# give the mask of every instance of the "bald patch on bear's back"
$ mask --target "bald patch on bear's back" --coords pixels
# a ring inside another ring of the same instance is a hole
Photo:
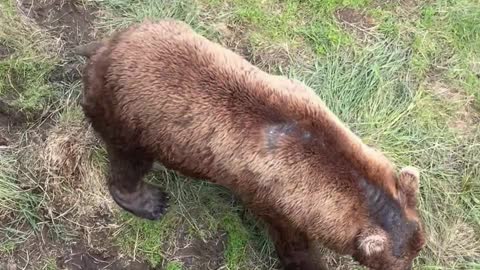
[[[286,140],[290,140],[303,143],[307,143],[311,141],[312,135],[309,131],[302,128],[296,121],[292,121],[285,122],[276,124],[272,124],[266,127],[264,131],[266,140],[266,146],[269,151],[273,151],[281,146]]]

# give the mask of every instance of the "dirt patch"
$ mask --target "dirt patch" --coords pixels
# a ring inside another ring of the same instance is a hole
[[[475,127],[480,124],[480,116],[474,107],[474,103],[475,99],[473,96],[469,96],[462,91],[446,84],[438,80],[432,79],[426,83],[425,88],[433,93],[438,97],[447,101],[458,105],[458,109],[450,120],[448,124],[451,128],[455,130],[458,134],[463,135],[468,135],[472,133]]]
[[[335,17],[344,28],[348,31],[354,33],[358,37],[363,40],[371,38],[375,35],[374,30],[377,24],[373,18],[367,15],[363,12],[359,10],[350,8],[344,8],[338,9],[335,13]]]
[[[55,36],[59,37],[64,42],[68,48],[70,48],[82,43],[88,42],[94,38],[94,23],[96,9],[93,6],[84,4],[80,1],[74,0],[22,0],[22,9],[27,16],[34,19],[40,26],[46,29]]]
[[[270,73],[277,73],[280,66],[284,71],[289,69],[289,67],[294,66],[300,67],[301,66],[311,66],[313,63],[312,59],[315,59],[313,51],[308,47],[289,47],[288,44],[274,44],[276,45],[256,49],[254,53],[252,59],[252,63],[262,69]]]
[[[55,126],[48,129],[46,138],[38,141],[28,138],[29,144],[21,148],[18,158],[19,181],[22,187],[34,193],[39,193],[42,197],[37,214],[39,231],[33,232],[29,225],[19,226],[15,225],[15,230],[28,237],[7,254],[0,252],[0,269],[16,265],[17,269],[48,269],[45,265],[56,265],[57,269],[87,270],[106,269],[119,270],[136,269],[151,269],[148,263],[136,260],[122,254],[112,240],[111,236],[118,227],[114,219],[113,202],[104,187],[104,177],[102,169],[98,163],[94,164],[90,158],[95,141],[91,130],[86,127],[82,121],[74,121],[60,122]],[[33,130],[33,134],[38,134],[39,130]]]
[[[81,67],[82,69],[83,64],[78,61],[74,59],[69,60],[61,65],[57,65],[48,78],[48,81],[55,84],[71,84],[80,80],[82,76]]]
[[[79,69],[81,65],[78,60],[70,55],[70,50],[80,44],[87,43],[95,39],[96,35],[96,30],[94,26],[95,16],[97,9],[93,4],[87,4],[81,0],[19,0],[19,7],[24,15],[31,19],[43,29],[59,40],[58,44],[53,45],[61,52],[66,53],[65,58],[60,65],[56,66],[48,78],[49,82],[63,85],[75,82],[81,78]]]
[[[0,43],[0,60],[6,59],[8,57],[14,52],[14,49],[9,47],[10,46],[5,45]]]
[[[221,38],[219,41],[220,44],[228,48],[237,53],[249,61],[253,61],[253,49],[249,42],[247,37],[244,33],[248,30],[240,25],[231,25],[224,23],[217,23],[214,27],[217,32],[221,34]]]
[[[61,40],[59,50],[66,53],[64,61],[53,70],[48,79],[50,83],[58,83],[63,85],[75,82],[81,78],[80,71],[81,63],[74,57],[70,53],[70,49],[75,47],[80,44],[87,43],[96,38],[96,30],[94,26],[95,15],[98,9],[92,4],[86,4],[81,0],[20,0],[20,7],[24,14],[35,21],[39,26],[47,31],[53,36]]]
[[[195,269],[214,270],[219,269],[224,263],[224,258],[223,256],[227,239],[226,233],[219,232],[204,240],[197,238],[190,239],[185,229],[181,229],[177,230],[177,238],[175,242],[175,247],[173,247],[173,254],[169,259],[172,261],[178,261],[182,262],[184,269],[197,270]]]
[[[412,22],[420,18],[422,8],[421,7],[432,2],[432,0],[426,0],[422,1],[416,0],[375,0],[370,4],[371,8],[378,8],[391,11],[394,15],[396,17],[401,21],[410,21]]]
[[[77,244],[67,249],[66,249],[64,254],[56,259],[56,264],[59,269],[78,270],[95,270],[99,269],[124,270],[147,270],[152,268],[147,263],[134,261],[119,257],[115,252],[105,253],[90,249],[82,244]]]
[[[0,146],[7,146],[13,143],[18,134],[22,129],[24,127],[27,120],[26,116],[5,102],[0,100]]]
[[[53,224],[49,224],[50,227],[44,226],[42,232],[35,236],[30,237],[20,248],[16,249],[7,256],[0,259],[0,269],[52,269],[45,266],[56,267],[55,269],[74,270],[98,270],[102,269],[111,270],[148,270],[152,269],[148,262],[135,260],[120,253],[118,249],[111,241],[109,235],[112,229],[107,227],[101,228],[96,228],[94,232],[88,237],[80,235],[68,240],[54,239],[55,231]],[[91,228],[107,221],[101,217],[92,217]],[[61,227],[65,230],[72,230],[72,227]],[[80,231],[70,232],[74,235]],[[93,220],[97,221],[95,225]]]
[[[385,7],[389,5],[392,5],[401,6],[401,7],[410,9],[416,7],[419,3],[421,1],[417,0],[375,0],[371,2],[372,7]],[[423,1],[426,2],[430,2],[428,1]]]
[[[476,76],[476,77],[480,79],[480,61],[471,61],[470,65],[469,63],[470,69]]]
[[[457,112],[455,120],[451,123],[451,126],[462,134],[470,134],[473,128],[474,127],[479,125],[480,123],[480,118],[472,108],[471,106],[465,106],[458,112]]]
[[[217,41],[223,46],[235,52],[243,57],[252,64],[267,72],[271,72],[275,73],[279,66],[285,70],[290,66],[294,64],[310,65],[313,58],[314,53],[308,48],[299,46],[293,47],[286,44],[276,43],[269,46],[263,46],[258,48],[254,48],[249,39],[248,32],[249,32],[248,27],[236,24],[235,25],[231,25],[224,23],[217,23],[214,27],[221,36],[221,39]]]
[[[310,251],[310,256],[314,262],[324,267],[321,269],[349,270],[354,269],[358,269],[359,264],[352,259],[351,256],[345,255],[340,255],[328,249],[320,242],[314,242]]]
[[[114,210],[114,203],[106,190],[105,177],[102,164],[93,158],[97,141],[91,129],[81,120],[67,122],[63,122],[50,129],[45,140],[25,150],[25,157],[23,162],[36,178],[46,199],[47,208],[42,210],[43,218],[54,224],[58,222],[66,222],[71,229],[78,234],[79,230],[84,232],[84,239],[94,239],[87,242],[93,246],[97,238],[101,241],[106,238],[94,236],[97,231],[108,230]]]
[[[354,24],[361,28],[366,29],[372,28],[376,25],[375,21],[373,19],[362,12],[358,10],[350,8],[342,8],[344,9],[340,9],[335,12],[336,17],[339,21],[343,23]]]

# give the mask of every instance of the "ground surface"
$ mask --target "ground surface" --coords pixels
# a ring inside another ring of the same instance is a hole
[[[171,17],[186,21],[207,37],[233,49],[264,70],[297,78],[314,88],[336,114],[369,144],[381,149],[400,166],[411,165],[421,168],[421,213],[428,230],[428,245],[414,264],[417,269],[480,269],[480,4],[477,0],[398,1],[356,0],[165,0],[1,0],[0,8],[0,269],[276,269],[275,253],[262,227],[228,191],[215,186],[182,177],[160,168],[148,178],[170,191],[173,204],[165,218],[158,222],[140,220],[118,209],[104,189],[105,154],[101,145],[85,122],[78,103],[81,87],[81,70],[84,60],[70,54],[73,47],[102,37],[115,30],[141,20]],[[335,269],[358,269],[349,258],[338,257],[326,251],[329,264]]]

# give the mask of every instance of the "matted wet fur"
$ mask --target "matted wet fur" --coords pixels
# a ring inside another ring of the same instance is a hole
[[[168,198],[164,192],[141,181],[155,160],[185,175],[210,181],[224,186],[235,192],[268,226],[284,269],[324,269],[309,256],[313,241],[319,241],[339,253],[351,255],[362,264],[374,269],[402,270],[411,268],[412,261],[424,245],[424,234],[416,209],[419,175],[415,168],[404,168],[397,174],[393,165],[381,154],[368,147],[339,120],[310,88],[297,81],[263,72],[236,54],[198,35],[186,24],[172,20],[166,20],[156,23],[144,22],[117,33],[112,37],[77,51],[90,58],[85,70],[83,107],[86,115],[107,146],[110,163],[109,188],[113,199],[122,207],[138,216],[150,219],[160,219],[166,210]]]

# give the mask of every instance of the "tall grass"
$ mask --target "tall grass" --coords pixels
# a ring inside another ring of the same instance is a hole
[[[29,237],[33,231],[28,232],[23,230],[25,226],[36,229],[39,219],[37,211],[40,197],[27,188],[22,188],[21,183],[17,179],[18,170],[16,167],[17,163],[13,154],[4,151],[0,157],[0,253],[7,253],[14,249],[16,244],[24,242]]]
[[[197,9],[194,1],[186,0],[188,1],[178,0],[165,1],[147,0],[143,1],[127,0],[107,0],[102,3],[106,7],[105,14],[99,26],[102,27],[107,27],[108,31],[113,31],[117,29],[126,27],[134,23],[141,22],[147,20],[155,20],[167,18],[175,18],[183,21],[193,26],[198,25],[198,9]]]
[[[415,43],[413,45],[413,50],[415,54],[415,65],[419,68],[418,72],[427,72],[431,70],[439,74],[456,84],[469,95],[473,95],[476,99],[477,106],[480,104],[480,83],[478,63],[480,62],[480,29],[478,26],[480,22],[480,3],[475,0],[463,0],[453,1],[442,0],[433,2],[431,5],[426,5],[422,8],[420,20],[414,22]]]
[[[388,42],[354,50],[337,50],[318,62],[313,68],[302,74],[294,73],[290,75],[299,77],[316,90],[330,108],[369,144],[381,149],[400,166],[411,165],[421,168],[421,181],[420,204],[421,212],[428,234],[427,248],[417,260],[417,265],[451,267],[458,269],[480,259],[480,226],[479,219],[480,177],[478,157],[480,153],[480,134],[474,126],[468,136],[460,136],[455,129],[448,125],[450,119],[455,117],[456,105],[450,101],[440,98],[433,89],[423,88],[412,82],[408,67],[411,58],[407,50]]]
[[[18,10],[13,1],[3,1],[0,5],[0,40],[0,46],[10,48],[11,54],[0,60],[0,96],[18,109],[26,113],[45,110],[56,94],[48,83],[48,77],[58,59],[53,55],[52,48],[48,46],[52,40],[36,26],[23,18],[17,14]]]

